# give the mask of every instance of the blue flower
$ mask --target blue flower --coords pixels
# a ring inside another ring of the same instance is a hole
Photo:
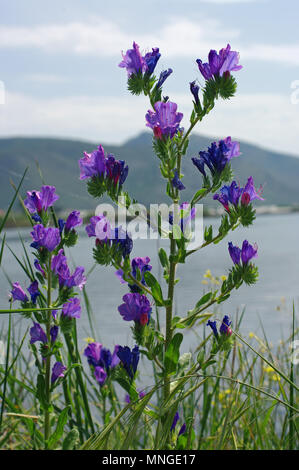
[[[131,351],[129,347],[127,346],[124,347],[120,346],[118,350],[117,354],[122,364],[130,378],[133,379],[136,373],[140,357],[139,347],[136,345]]]
[[[208,167],[212,175],[219,174],[223,171],[226,165],[232,158],[240,155],[239,142],[232,142],[230,137],[227,138],[218,142],[219,143],[214,142],[211,144],[207,151],[199,151],[199,158],[195,157],[191,158],[193,163],[203,175],[205,178],[206,176],[205,167]]]
[[[173,187],[174,187],[180,191],[185,189],[185,187],[179,178],[178,172],[175,168],[174,174],[174,178],[171,180]]]

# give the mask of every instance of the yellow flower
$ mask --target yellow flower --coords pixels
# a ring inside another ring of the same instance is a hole
[[[95,342],[95,340],[93,338],[89,337],[85,338],[84,337],[84,341],[88,343],[89,344]]]
[[[206,270],[206,271],[204,275],[204,279],[205,278],[211,279],[212,277],[212,275],[210,269]]]
[[[223,281],[227,280],[227,276],[223,275],[219,277],[221,278],[220,279]]]

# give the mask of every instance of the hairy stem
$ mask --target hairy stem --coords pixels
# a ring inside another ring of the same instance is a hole
[[[44,432],[45,446],[47,449],[47,442],[50,436],[51,427],[50,424],[50,414],[49,410],[51,397],[50,388],[50,380],[51,362],[51,358],[49,354],[46,359],[45,384],[46,402],[46,406],[44,424]],[[49,256],[48,272],[47,299],[47,307],[49,308],[51,305],[51,290],[52,284],[51,261],[51,256]],[[47,313],[46,336],[47,334],[48,342],[49,344],[51,341],[50,333],[51,325],[51,316],[52,314],[50,309]]]

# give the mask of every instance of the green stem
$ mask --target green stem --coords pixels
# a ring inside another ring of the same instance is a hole
[[[176,263],[173,259],[175,255],[176,245],[175,240],[171,237],[170,248],[170,255],[169,257],[170,261],[170,265],[168,287],[168,296],[169,304],[166,308],[166,324],[165,347],[165,353],[172,339],[172,321],[173,307],[174,289],[175,281]],[[170,393],[170,379],[168,375],[168,371],[165,366],[164,391],[164,399],[167,399]]]
[[[87,396],[85,384],[84,384],[80,367],[75,367],[75,371],[76,377],[81,393],[85,408],[86,416],[92,432],[94,434],[95,430],[90,410]],[[72,364],[74,364],[78,362],[75,352],[75,349],[73,344],[71,335],[69,333],[65,333],[64,335],[66,343],[71,360]]]
[[[48,441],[50,434],[51,429],[50,422],[50,414],[49,410],[51,397],[50,388],[50,381],[51,361],[51,357],[47,356],[46,360],[45,383],[46,405],[44,424],[44,432],[45,446],[47,449]],[[49,256],[48,272],[47,301],[47,307],[49,308],[51,305],[51,286],[52,282],[51,263],[51,256]],[[51,341],[50,331],[51,327],[51,316],[52,314],[50,309],[47,314],[46,335],[47,333],[48,343],[52,342]]]

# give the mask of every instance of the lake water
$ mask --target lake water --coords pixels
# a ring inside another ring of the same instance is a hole
[[[188,258],[188,264],[179,266],[177,276],[181,279],[176,289],[176,314],[184,316],[188,310],[192,309],[206,288],[202,283],[204,272],[209,268],[214,276],[225,274],[232,265],[227,248],[227,241],[239,244],[246,238],[251,242],[257,242],[259,249],[259,256],[256,261],[259,268],[260,276],[258,283],[253,287],[244,286],[233,292],[229,300],[217,307],[217,318],[227,313],[234,319],[237,312],[246,309],[241,329],[242,335],[247,335],[251,331],[261,334],[260,322],[262,322],[269,341],[275,344],[282,338],[286,339],[290,331],[292,315],[293,300],[298,311],[299,281],[299,215],[295,213],[286,215],[266,216],[258,216],[253,227],[248,229],[240,228],[231,234],[218,245],[214,245],[194,254]],[[96,266],[90,275],[86,286],[94,314],[97,339],[104,343],[107,348],[117,344],[133,345],[129,323],[123,321],[116,308],[122,303],[122,297],[127,291],[126,285],[121,285],[114,273],[114,269]],[[29,285],[24,274],[9,250],[5,250],[3,265],[5,272],[0,272],[0,308],[8,308],[7,295],[10,289],[5,274],[14,282],[18,281],[24,286]],[[94,240],[87,237],[82,228],[78,245],[69,252],[76,265],[84,265],[87,271],[93,266],[92,251]],[[133,256],[150,256],[155,276],[160,277],[161,273],[156,255],[158,246],[167,246],[167,240],[135,240]],[[21,256],[22,251],[16,230],[7,230],[7,242],[11,249]],[[78,323],[80,345],[83,346],[83,338],[91,335],[86,314],[84,312]],[[184,342],[184,349],[187,350],[198,342],[193,331],[187,332]],[[28,229],[19,230],[29,248]],[[205,223],[217,226],[219,220],[206,218]],[[21,329],[28,325],[28,320],[21,319]],[[7,316],[2,315],[0,321],[7,322]],[[203,325],[194,329],[201,334]],[[161,317],[165,312],[161,309]],[[166,290],[164,285],[164,297]]]

